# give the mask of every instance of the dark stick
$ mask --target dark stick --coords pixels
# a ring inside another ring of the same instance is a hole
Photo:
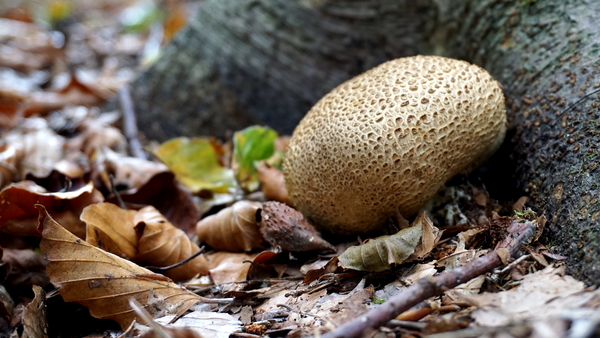
[[[144,267],[155,272],[159,271],[160,272],[169,270],[183,265],[187,263],[193,259],[197,257],[204,252],[204,246],[203,246],[195,253],[183,260],[179,262],[169,266],[160,267],[154,266],[146,266]]]
[[[524,242],[534,235],[537,223],[527,221],[522,223],[514,220],[508,229],[509,234],[505,240],[497,246],[495,250],[458,268],[442,273],[435,277],[422,278],[399,294],[393,297],[378,307],[322,335],[322,338],[347,337],[360,337],[364,331],[370,328],[378,328],[397,316],[420,302],[444,292],[456,286],[466,282],[503,264],[505,260],[516,255]]]
[[[137,136],[138,132],[136,118],[133,104],[128,84],[120,88],[118,94],[119,100],[122,112],[123,112],[123,132],[128,142],[131,155],[137,158],[147,159],[146,155]]]

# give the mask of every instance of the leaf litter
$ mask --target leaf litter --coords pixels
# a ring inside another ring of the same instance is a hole
[[[299,213],[287,205],[287,194],[280,166],[289,139],[262,125],[235,132],[231,140],[219,141],[206,137],[174,139],[160,145],[145,142],[145,148],[159,160],[148,160],[127,155],[128,141],[119,128],[122,111],[100,112],[99,108],[157,56],[159,49],[184,22],[195,2],[164,2],[162,9],[148,2],[132,0],[110,5],[53,1],[34,9],[47,15],[34,19],[32,8],[25,6],[0,13],[0,241],[3,256],[0,265],[0,335],[25,337],[70,336],[55,315],[70,317],[62,301],[80,303],[94,317],[111,319],[119,324],[120,330],[100,320],[79,336],[200,337],[318,336],[389,302],[422,281],[450,272],[490,253],[521,220],[528,219],[538,225],[537,235],[521,249],[522,256],[515,260],[502,250],[497,251],[504,265],[416,304],[380,328],[362,332],[363,336],[442,337],[489,336],[524,337],[591,337],[598,332],[600,294],[565,274],[564,258],[537,240],[546,221],[527,208],[526,198],[498,203],[484,188],[454,180],[411,222],[398,217],[390,220],[388,231],[359,239],[322,235]],[[164,41],[148,33],[157,27],[163,31]],[[144,13],[139,21],[123,19],[134,12]]]

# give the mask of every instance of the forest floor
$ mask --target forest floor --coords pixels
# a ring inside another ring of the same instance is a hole
[[[144,138],[135,127],[135,110],[127,89],[131,82],[157,59],[167,42],[187,21],[200,1],[163,1],[160,6],[149,0],[55,1],[0,5],[0,275],[0,337],[302,337],[306,336],[423,337],[600,337],[600,291],[566,275],[565,258],[553,251],[553,243],[539,243],[546,217],[527,207],[527,197],[500,202],[466,176],[454,178],[418,216],[408,220],[396,216],[381,233],[349,237],[321,235],[298,212],[285,204],[287,198],[280,166],[289,138],[261,125],[234,132],[230,140],[216,140],[209,135],[158,142]],[[101,111],[107,101],[117,102],[115,111]]]

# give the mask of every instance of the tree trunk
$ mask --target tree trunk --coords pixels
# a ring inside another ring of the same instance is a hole
[[[298,122],[317,100],[340,83],[387,60],[403,56],[431,52],[427,42],[435,23],[437,14],[431,0],[206,0],[201,5],[195,19],[174,39],[155,66],[139,78],[133,86],[133,98],[136,103],[140,128],[148,137],[161,140],[182,135],[208,135],[225,136],[228,131],[235,131],[252,124],[266,124],[290,134]]]
[[[600,207],[599,196],[600,172],[597,146],[600,142],[600,98],[597,91],[600,86],[600,34],[600,3],[596,1],[573,0],[517,1],[478,0],[452,2],[440,0],[440,22],[435,37],[439,53],[473,62],[482,66],[504,85],[511,132],[505,143],[504,151],[494,160],[505,163],[495,173],[495,180],[501,182],[514,181],[519,189],[531,198],[529,206],[547,215],[546,236],[548,244],[556,244],[568,258],[569,266],[576,276],[589,283],[600,285]]]

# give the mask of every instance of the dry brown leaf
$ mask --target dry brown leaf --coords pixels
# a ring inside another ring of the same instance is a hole
[[[133,297],[149,312],[156,317],[171,313],[181,314],[193,305],[200,301],[199,297],[176,284],[166,277],[139,266],[129,261],[95,247],[71,234],[53,219],[42,205],[36,205],[40,213],[39,220],[39,229],[43,237],[39,247],[50,262],[47,267],[47,271],[53,284],[59,288],[59,292],[65,301],[78,303],[88,308],[92,316],[103,319],[111,319],[117,321],[122,329],[126,329],[137,316],[129,305],[129,299]]]
[[[422,227],[420,224],[403,229],[391,236],[382,236],[370,240],[363,244],[349,248],[339,256],[339,260],[342,267],[352,269],[364,271],[383,271],[391,268],[392,264],[400,264],[408,259],[414,252],[422,237]]]
[[[207,217],[199,221],[196,226],[196,232],[199,241],[207,244],[216,250],[221,250],[233,252],[244,251],[249,251],[256,249],[264,248],[264,240],[259,231],[256,215],[262,204],[258,202],[244,201],[238,201],[230,207],[224,209],[213,215]]]
[[[278,246],[285,250],[294,252],[309,251],[323,251],[336,252],[336,249],[329,243],[321,238],[318,232],[304,217],[301,213],[289,206],[279,202],[272,201],[263,203],[261,214],[260,232],[263,238],[269,242],[274,247]]]
[[[266,163],[263,162],[257,169],[258,176],[258,180],[261,186],[262,191],[266,199],[269,200],[276,201],[287,204],[290,204],[288,198],[288,193],[285,184],[283,173],[275,167],[272,167]]]
[[[191,238],[195,233],[195,227],[200,215],[198,208],[194,201],[194,197],[189,190],[182,185],[176,182],[175,177],[171,172],[163,172],[157,174],[137,190],[133,189],[120,193],[121,197],[128,209],[139,209],[148,205],[152,205],[172,223],[185,232]],[[117,205],[119,202],[115,196],[106,200]]]
[[[44,287],[50,283],[49,279],[46,273],[46,268],[47,262],[43,255],[30,249],[24,249],[20,250],[16,249],[2,248],[2,267],[6,270],[2,276],[2,284],[6,286],[17,286],[38,285]]]
[[[433,223],[428,216],[427,212],[423,211],[413,222],[412,226],[422,226],[422,237],[420,242],[415,249],[415,251],[406,261],[408,262],[416,260],[421,260],[431,253],[441,238],[443,232],[433,225]]]
[[[22,320],[23,332],[20,338],[44,338],[48,337],[47,331],[46,308],[45,300],[46,294],[44,290],[39,285],[33,285],[34,298],[28,305],[24,307]]]
[[[133,260],[137,255],[138,239],[137,234],[134,228],[134,218],[137,213],[135,210],[128,210],[122,209],[111,203],[103,203],[105,202],[91,205],[85,208],[79,218],[87,224],[85,240],[90,244],[104,250],[126,259]]]
[[[102,194],[96,190],[91,182],[79,189],[69,192],[49,193],[43,188],[30,181],[22,181],[11,185],[0,191],[0,225],[1,231],[20,236],[41,236],[37,230],[37,218],[38,212],[34,206],[36,203],[43,205],[54,214],[56,219],[61,222],[65,228],[81,238],[85,238],[85,223],[79,220],[80,213],[88,205],[103,201]]]
[[[134,218],[134,227],[138,233],[138,252],[136,260],[145,262],[154,266],[163,267],[172,265],[181,262],[200,250],[198,246],[190,240],[184,232],[174,226],[157,210],[152,206],[148,206],[138,211]],[[165,275],[176,281],[181,281],[188,280],[199,274],[204,275],[208,274],[208,263],[203,254],[182,265],[165,271]]]
[[[210,265],[210,274],[213,282],[217,285],[245,280],[252,261],[259,254],[234,253],[221,251],[205,255]]]

